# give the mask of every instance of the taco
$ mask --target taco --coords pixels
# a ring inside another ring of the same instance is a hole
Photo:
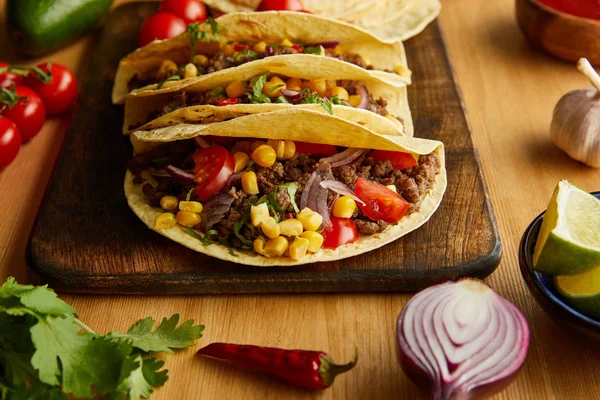
[[[339,118],[308,110],[296,109],[244,116],[223,122],[201,126],[183,124],[154,131],[138,131],[131,136],[135,155],[129,160],[125,183],[125,192],[129,206],[149,228],[193,250],[228,261],[255,266],[285,266],[342,259],[373,250],[397,239],[425,223],[439,206],[446,187],[443,144],[437,141],[379,134]]]
[[[146,130],[186,123],[204,124],[218,122],[243,115],[295,108],[305,108],[342,117],[384,134],[413,136],[413,127],[405,86],[397,87],[381,81],[362,68],[331,58],[325,58],[317,65],[312,58],[288,55],[271,57],[235,68],[180,82],[135,92],[127,96],[125,105],[124,134],[137,130]]]
[[[112,97],[114,104],[121,104],[129,92],[152,85],[209,74],[272,56],[289,55],[300,55],[313,58],[314,68],[318,69],[320,58],[334,58],[357,66],[393,85],[404,85],[410,82],[411,73],[407,66],[406,57],[402,43],[385,43],[359,28],[346,23],[310,14],[289,12],[262,12],[258,13],[235,13],[222,16],[216,21],[211,19],[202,25],[193,24],[188,27],[188,32],[171,39],[153,42],[133,52],[121,60],[116,74]]]

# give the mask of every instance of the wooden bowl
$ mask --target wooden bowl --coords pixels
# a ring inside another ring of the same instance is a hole
[[[519,26],[531,44],[559,58],[570,61],[576,61],[582,57],[588,58],[591,63],[600,64],[600,21],[575,16],[555,10],[544,5],[535,0],[516,0],[516,15]]]

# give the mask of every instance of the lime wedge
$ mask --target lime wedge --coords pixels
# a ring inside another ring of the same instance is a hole
[[[571,276],[556,276],[555,281],[556,287],[567,303],[580,312],[591,317],[600,318],[600,268],[596,268],[582,274]]]
[[[533,258],[534,270],[553,275],[577,275],[600,266],[600,201],[592,195],[576,187],[565,180],[561,180],[558,184],[551,199],[538,236]]]

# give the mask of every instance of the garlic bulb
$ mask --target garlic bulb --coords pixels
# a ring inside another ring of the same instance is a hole
[[[594,86],[569,92],[561,98],[554,109],[551,127],[551,138],[555,145],[565,151],[570,157],[593,167],[600,167],[600,76],[593,68],[587,59],[583,58],[578,61],[577,68],[587,76]]]

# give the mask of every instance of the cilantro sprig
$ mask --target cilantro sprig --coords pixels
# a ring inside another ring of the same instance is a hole
[[[168,352],[193,345],[193,341],[201,337],[204,326],[195,324],[192,319],[179,324],[179,314],[166,318],[154,329],[156,321],[151,318],[141,319],[125,333],[114,332],[104,335],[95,332],[77,318],[75,309],[57,297],[54,291],[45,286],[19,285],[14,278],[9,278],[0,288],[0,399],[41,399],[66,400],[68,395],[80,398],[92,398],[99,395],[112,399],[130,399],[149,398],[155,388],[163,385],[169,376],[163,362],[149,356],[149,352]]]
[[[252,89],[252,93],[247,94],[249,99],[251,103],[271,103],[270,98],[263,93],[263,89],[269,75],[271,71],[268,71],[263,74],[259,76],[253,77],[251,80]]]

